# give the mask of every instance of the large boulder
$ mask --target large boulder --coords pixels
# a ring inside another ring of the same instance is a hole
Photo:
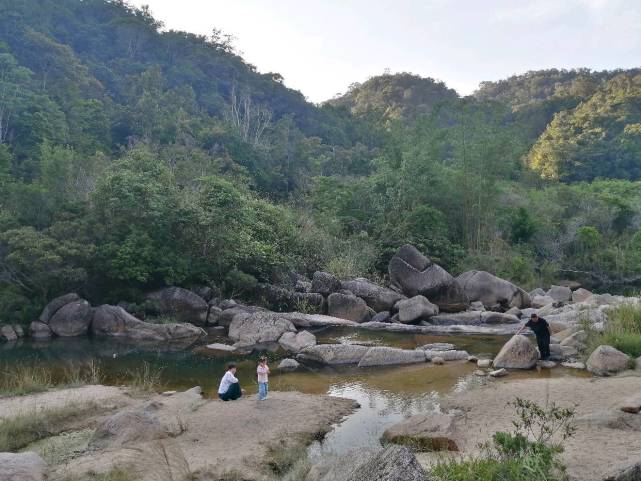
[[[295,359],[287,358],[282,360],[281,361],[277,367],[279,370],[286,371],[293,371],[297,369],[301,365]]]
[[[609,376],[607,375],[615,374],[628,368],[630,364],[630,357],[613,347],[606,345],[601,345],[594,350],[588,359],[586,363],[587,370],[596,375],[601,376]]]
[[[637,461],[630,464],[625,464],[612,468],[610,474],[606,475],[603,481],[641,481],[641,461]]]
[[[484,271],[471,270],[464,273],[458,276],[457,280],[470,301],[480,301],[487,309],[495,309],[499,308],[505,310],[514,307],[521,309],[529,307],[531,302],[529,294],[519,287],[512,283]]]
[[[35,340],[44,340],[48,339],[52,337],[52,333],[50,327],[46,324],[42,322],[38,321],[32,321],[29,327],[29,333],[31,337]]]
[[[79,300],[66,304],[58,309],[49,320],[48,325],[53,333],[61,337],[73,337],[87,334],[92,318],[93,310],[90,304],[85,300]]]
[[[303,349],[297,356],[297,360],[306,363],[311,363],[328,365],[358,364],[365,354],[370,348],[366,346],[346,344],[323,344]]]
[[[365,322],[371,320],[371,311],[364,300],[354,295],[338,293],[331,293],[327,299],[328,313],[329,316],[340,318],[357,322]]]
[[[572,292],[572,301],[575,302],[584,302],[590,298],[593,294],[592,292],[588,290],[583,288],[580,288]]]
[[[409,323],[428,318],[438,314],[439,312],[439,308],[422,295],[418,295],[408,299],[404,299],[398,302],[396,306],[399,314],[399,321],[402,323]]]
[[[521,369],[530,369],[534,367],[538,361],[539,355],[538,351],[534,345],[523,335],[515,335],[504,345],[493,361],[493,366],[496,368]]]
[[[281,347],[287,351],[296,353],[302,350],[302,349],[316,345],[316,337],[308,331],[301,331],[297,333],[287,331],[283,334],[278,341]]]
[[[552,298],[556,302],[569,302],[572,298],[572,290],[568,287],[564,286],[552,285],[545,295]]]
[[[425,352],[420,350],[407,350],[389,347],[378,346],[376,347],[371,347],[364,355],[359,362],[358,367],[363,367],[408,364],[419,363],[426,362]]]
[[[384,432],[382,438],[385,441],[392,443],[409,445],[420,451],[458,451],[459,447],[457,443],[453,417],[447,414],[419,414],[410,417],[399,423],[393,425]]]
[[[246,317],[235,317],[230,325],[228,334],[229,338],[238,343],[244,345],[254,345],[273,342],[277,342],[285,332],[296,332],[296,329],[290,321],[278,313],[270,312],[256,312]]]
[[[37,454],[33,452],[16,453],[0,452],[0,480],[5,481],[45,481],[47,478],[47,465],[43,459]]]
[[[300,292],[291,290],[270,284],[265,284],[259,283],[255,289],[255,294],[257,298],[263,299],[272,310],[281,311],[290,311],[305,310],[305,312],[310,312],[322,313],[324,308],[324,296],[318,293]]]
[[[311,292],[316,293],[326,296],[338,291],[341,290],[341,282],[334,276],[326,272],[321,271],[317,271],[313,274],[312,281]]]
[[[350,291],[355,295],[363,299],[369,307],[378,312],[383,311],[390,311],[398,301],[404,298],[404,296],[391,289],[380,286],[364,278],[358,278],[341,282],[342,289]]]
[[[159,309],[161,313],[170,315],[181,321],[204,324],[207,319],[208,306],[207,301],[192,291],[178,287],[169,287],[148,293],[146,297],[151,300],[156,301]]]
[[[81,299],[79,295],[75,293],[69,293],[55,298],[48,303],[43,310],[38,320],[43,323],[47,324],[56,311],[65,305],[72,302],[78,301]]]
[[[447,271],[424,256],[414,247],[414,246],[406,245],[401,247],[389,263],[389,273],[392,286],[409,297],[423,295],[442,310],[448,312],[456,312],[465,310],[469,305],[469,300],[459,283]]]
[[[542,307],[553,305],[554,301],[555,302],[553,298],[549,296],[545,295],[536,295],[532,297],[531,298],[531,303],[532,307],[537,308],[544,308]]]
[[[18,340],[18,336],[14,328],[10,325],[3,325],[1,326],[0,327],[0,340],[10,342]]]
[[[122,307],[110,305],[101,305],[94,310],[93,319],[91,323],[91,329],[94,335],[101,337],[111,337],[126,340],[146,342],[166,342],[173,341],[183,343],[192,343],[207,335],[204,330],[188,323],[174,324],[154,324],[142,321],[128,313]]]

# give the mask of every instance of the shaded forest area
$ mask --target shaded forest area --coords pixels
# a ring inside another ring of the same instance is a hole
[[[401,243],[413,243],[454,274],[469,268],[484,269],[528,286],[543,285],[574,273],[589,281],[606,281],[641,276],[641,71],[545,70],[481,84],[474,96],[462,97],[441,82],[408,74],[382,75],[351,86],[346,94],[320,105],[310,104],[300,92],[288,89],[279,73],[260,73],[236,52],[228,36],[215,29],[209,37],[164,29],[148,9],[137,9],[120,0],[0,0],[0,319],[30,322],[51,297],[74,290],[95,301],[137,300],[145,290],[159,286],[209,284],[225,295],[250,293],[256,282],[290,283],[294,273],[308,274],[320,268],[342,276],[385,276],[388,259]]]

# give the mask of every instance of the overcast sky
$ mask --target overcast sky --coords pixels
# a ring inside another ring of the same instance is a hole
[[[131,0],[134,5],[149,5],[156,18],[162,20],[167,27],[206,35],[215,27],[236,37],[235,46],[261,72],[278,72],[283,75],[287,86],[300,90],[312,101],[319,102],[345,91],[349,84],[363,81],[388,69],[392,72],[406,71],[443,80],[462,94],[471,93],[482,80],[495,80],[532,69],[586,67],[594,69],[626,68],[641,65],[641,1],[637,0]]]

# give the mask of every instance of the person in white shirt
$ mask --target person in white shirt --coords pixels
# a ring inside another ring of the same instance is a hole
[[[266,400],[268,391],[268,376],[270,372],[267,362],[266,356],[259,359],[259,363],[257,367],[257,379],[259,388],[258,395],[258,400]]]
[[[227,365],[228,368],[221,380],[218,391],[220,399],[224,401],[235,400],[239,399],[242,395],[242,391],[240,387],[239,380],[235,377],[236,369],[236,364],[232,362]]]

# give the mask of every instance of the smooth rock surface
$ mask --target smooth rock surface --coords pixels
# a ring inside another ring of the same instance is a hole
[[[207,319],[208,306],[207,301],[192,291],[179,287],[167,287],[147,294],[145,298],[155,301],[158,305],[159,309],[162,314],[170,315],[181,321],[197,323],[205,323]]]
[[[583,302],[589,299],[593,294],[592,292],[588,290],[583,288],[580,288],[572,292],[572,301],[575,302]]]
[[[539,353],[535,346],[523,335],[515,335],[506,343],[494,359],[492,364],[496,368],[521,369],[530,369],[535,366],[539,358]]]
[[[426,319],[438,314],[439,310],[438,306],[431,303],[426,297],[420,295],[407,299],[401,300],[395,305],[398,310],[399,318],[400,323],[410,323],[422,319]]]
[[[272,342],[277,342],[285,332],[297,332],[293,324],[279,313],[269,312],[256,312],[246,317],[234,317],[229,327],[228,337],[234,341],[243,345],[253,345]]]
[[[370,347],[357,345],[343,344],[322,344],[303,349],[296,357],[297,361],[329,365],[358,364]]]
[[[546,296],[550,297],[556,302],[569,302],[572,298],[572,291],[569,287],[563,286],[552,285],[548,291],[546,292]]]
[[[342,281],[341,288],[350,291],[356,296],[361,298],[366,302],[369,307],[378,312],[383,311],[390,311],[398,301],[404,298],[403,295],[391,289],[380,286],[364,278],[358,278],[350,280]]]
[[[594,350],[588,359],[586,364],[587,370],[596,375],[601,376],[607,376],[613,374],[615,374],[628,368],[630,360],[629,356],[611,346],[601,345]]]
[[[276,367],[280,370],[287,371],[291,371],[295,370],[300,366],[299,362],[294,359],[288,358],[281,360],[278,366]]]
[[[364,322],[369,321],[371,317],[370,310],[364,300],[354,295],[339,293],[331,293],[327,299],[328,311],[329,316],[340,318],[356,322]]]
[[[408,350],[381,346],[376,347],[371,347],[363,356],[359,362],[358,366],[362,367],[379,366],[409,364],[426,362],[426,356],[424,351],[418,350]]]
[[[316,337],[308,331],[301,331],[297,333],[291,332],[285,332],[278,341],[281,347],[287,351],[296,353],[302,350],[302,349],[316,345]]]
[[[32,321],[29,327],[29,333],[31,337],[35,340],[44,340],[48,339],[52,337],[52,333],[50,327],[46,324],[42,322],[38,321]]]
[[[43,323],[48,324],[50,319],[55,313],[58,310],[65,305],[71,302],[79,301],[81,299],[79,295],[75,293],[69,293],[55,298],[48,303],[45,307],[40,315],[38,320]]]
[[[93,311],[91,306],[88,301],[81,299],[66,304],[56,311],[49,320],[48,325],[53,333],[61,337],[74,337],[87,334],[92,320]]]
[[[471,270],[460,275],[456,278],[470,301],[481,301],[486,308],[490,309],[500,307],[504,309],[508,309],[512,307],[525,308],[530,306],[530,298],[529,294],[519,287],[512,283],[485,271]]]
[[[0,480],[5,481],[45,481],[47,478],[47,465],[43,459],[37,454],[33,452],[13,453],[4,452],[0,454]]]

